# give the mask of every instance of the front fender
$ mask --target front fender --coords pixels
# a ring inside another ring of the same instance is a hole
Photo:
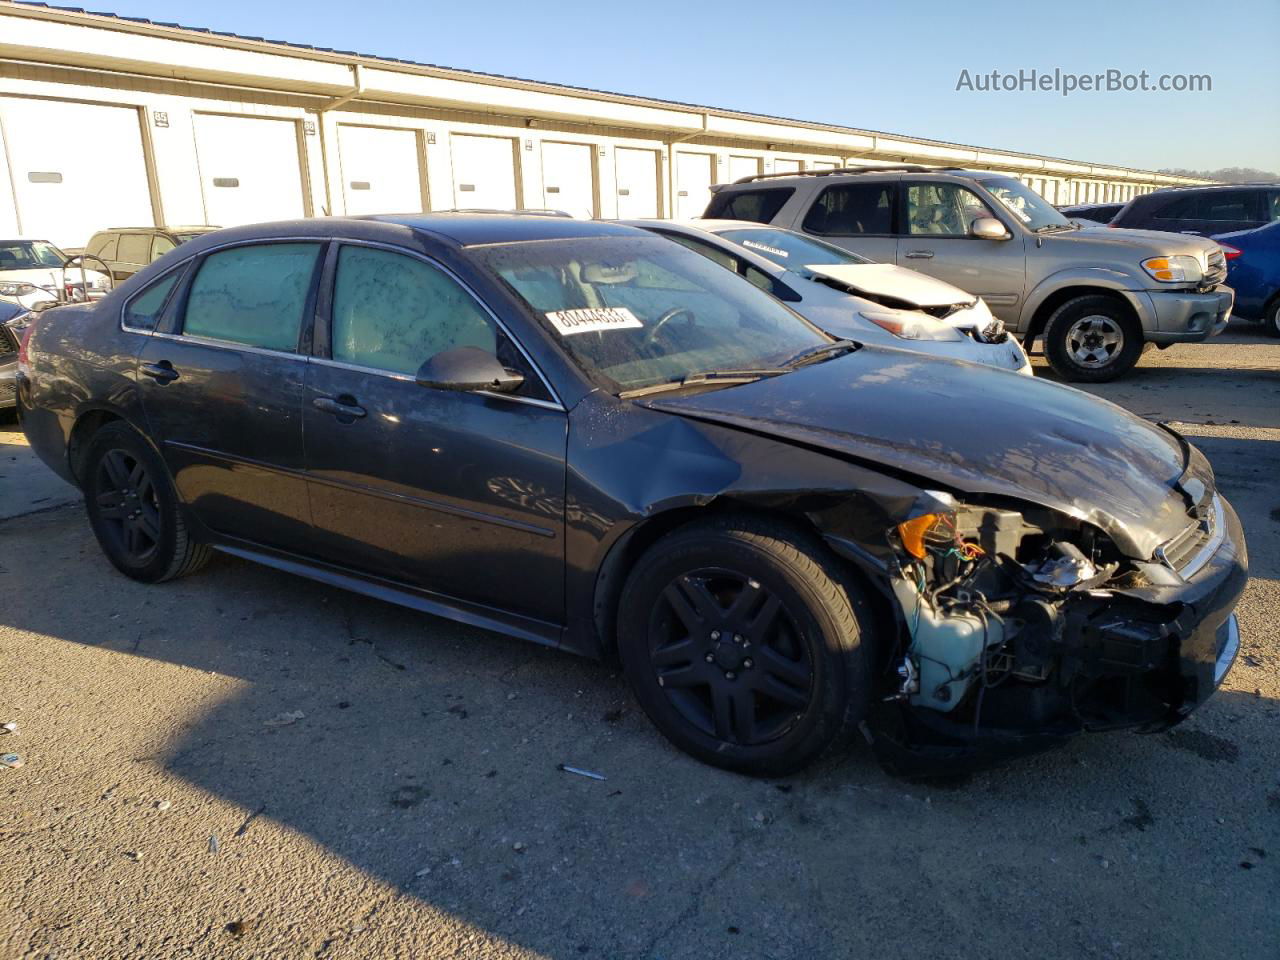
[[[705,510],[755,510],[786,514],[814,528],[836,551],[874,577],[883,576],[892,553],[884,532],[929,500],[918,484],[845,461],[826,452],[731,428],[659,412],[594,394],[575,409],[570,421],[566,499],[566,648],[598,657],[606,646],[611,612],[631,565],[648,543]]]
[[[1033,328],[1036,315],[1049,299],[1067,289],[1080,288],[1080,295],[1087,295],[1090,288],[1121,295],[1133,308],[1144,330],[1155,330],[1155,320],[1148,297],[1143,292],[1147,284],[1137,270],[1099,264],[1087,266],[1071,266],[1045,277],[1034,286],[1025,298],[1019,322],[1019,331],[1027,331]]]

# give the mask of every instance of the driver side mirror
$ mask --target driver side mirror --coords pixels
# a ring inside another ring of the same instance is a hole
[[[972,223],[970,233],[974,238],[990,240],[1006,240],[1011,238],[1011,234],[999,220],[992,217],[978,217]]]
[[[503,366],[494,354],[476,347],[466,346],[443,351],[434,355],[423,364],[416,376],[416,382],[421,386],[453,391],[470,392],[485,390],[503,393],[513,392],[521,386],[524,379],[521,373]]]

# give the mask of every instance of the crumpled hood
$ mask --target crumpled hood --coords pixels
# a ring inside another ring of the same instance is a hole
[[[905,472],[959,493],[1011,496],[1089,522],[1108,534],[1122,551],[1134,559],[1150,560],[1156,548],[1189,525],[1188,503],[1177,484],[1187,465],[1182,446],[1172,434],[1110,403],[1073,388],[976,366],[894,349],[866,346],[851,354],[753,383],[683,396],[657,396],[641,402],[649,408],[726,425],[826,449],[867,463]],[[1212,485],[1212,476],[1203,466],[1204,483]]]
[[[883,296],[897,298],[918,307],[934,307],[973,302],[976,298],[953,285],[921,273],[891,264],[869,263],[865,264],[827,264],[805,265],[805,269],[817,275],[829,278],[860,292],[873,296]]]

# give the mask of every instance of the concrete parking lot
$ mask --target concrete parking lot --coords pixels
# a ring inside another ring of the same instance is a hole
[[[1243,651],[1222,692],[1174,733],[1100,735],[946,788],[903,783],[884,774],[863,749],[784,781],[753,781],[702,766],[669,747],[638,710],[616,669],[413,613],[225,557],[189,580],[148,588],[117,575],[99,553],[72,491],[37,469],[13,425],[0,424],[0,718],[18,723],[18,733],[0,737],[0,752],[18,751],[26,765],[0,771],[0,956],[19,958],[210,957],[723,958],[1275,958],[1280,940],[1280,426],[1280,343],[1243,324],[1211,343],[1149,353],[1128,379],[1093,390],[1149,418],[1174,420],[1209,456],[1248,533],[1253,577],[1239,609]],[[599,772],[603,781],[562,772],[559,763]]]

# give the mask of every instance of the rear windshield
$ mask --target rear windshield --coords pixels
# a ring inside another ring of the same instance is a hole
[[[872,261],[830,244],[787,230],[763,228],[744,228],[720,231],[718,235],[769,259],[786,268],[793,270],[807,265],[866,264]]]
[[[704,215],[708,219],[726,219],[765,223],[771,222],[793,193],[795,188],[768,188],[768,189],[734,191],[723,191],[713,196]]]

